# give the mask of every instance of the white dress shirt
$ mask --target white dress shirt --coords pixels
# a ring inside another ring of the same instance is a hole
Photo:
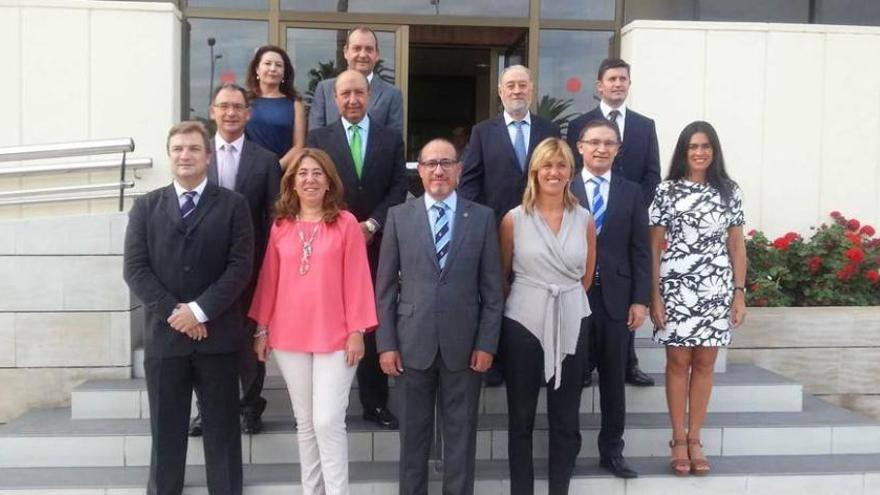
[[[590,180],[594,178],[595,176],[589,172],[586,166],[581,170],[581,177],[585,187],[589,205],[591,205],[590,209],[591,211],[594,198],[593,197],[595,186]],[[610,169],[599,177],[605,179],[600,186],[600,193],[607,208],[609,198],[611,174],[611,170]]]
[[[627,109],[625,103],[621,105],[617,108],[613,108],[602,100],[599,105],[601,111],[604,117],[608,119],[609,115],[612,110],[617,110],[619,114],[616,119],[616,123],[618,127],[620,132],[620,136],[621,140],[623,140],[625,124],[625,118]]]
[[[208,317],[196,302],[192,301],[187,303],[187,305],[193,313],[197,320],[202,323],[208,321]],[[186,189],[175,180],[173,184],[179,203],[179,207],[182,207],[186,201],[184,194],[190,190]],[[197,192],[196,193],[192,200],[197,207],[207,183],[207,176],[198,186],[191,190]]]

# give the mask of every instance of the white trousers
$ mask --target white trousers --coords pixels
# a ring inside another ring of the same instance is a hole
[[[346,366],[344,350],[331,353],[309,353],[272,350],[287,385],[296,419],[303,495],[349,495],[348,472],[348,445],[345,419],[351,385],[357,368]]]

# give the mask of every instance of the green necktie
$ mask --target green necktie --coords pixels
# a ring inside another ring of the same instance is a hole
[[[350,127],[351,134],[350,143],[350,147],[355,168],[358,178],[360,179],[362,175],[363,164],[362,143],[361,144],[360,128],[357,124]]]

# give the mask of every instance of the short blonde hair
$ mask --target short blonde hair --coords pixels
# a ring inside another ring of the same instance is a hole
[[[551,137],[544,140],[535,148],[529,163],[527,186],[523,195],[522,204],[525,214],[532,214],[537,197],[540,193],[540,188],[537,177],[539,169],[548,161],[554,158],[561,158],[568,165],[570,173],[570,180],[574,179],[575,174],[574,163],[574,157],[570,148],[563,139]],[[577,199],[567,186],[563,199],[563,204],[566,209],[571,210],[579,204]]]

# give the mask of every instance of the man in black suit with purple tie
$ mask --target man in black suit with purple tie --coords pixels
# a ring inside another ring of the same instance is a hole
[[[600,119],[610,120],[616,124],[622,137],[622,145],[614,162],[613,171],[641,187],[641,197],[646,208],[651,203],[655,189],[660,181],[660,172],[658,143],[654,121],[627,107],[625,103],[631,82],[629,64],[619,58],[609,58],[602,61],[598,71],[596,87],[601,99],[597,107],[570,122],[567,133],[567,141],[576,158],[576,169],[581,170],[583,166],[582,156],[578,153],[577,142],[581,131],[588,122]],[[638,386],[654,386],[654,380],[640,369],[634,347],[634,332],[629,339],[626,379],[627,383]],[[594,363],[589,363],[586,367],[585,385],[590,383]]]

